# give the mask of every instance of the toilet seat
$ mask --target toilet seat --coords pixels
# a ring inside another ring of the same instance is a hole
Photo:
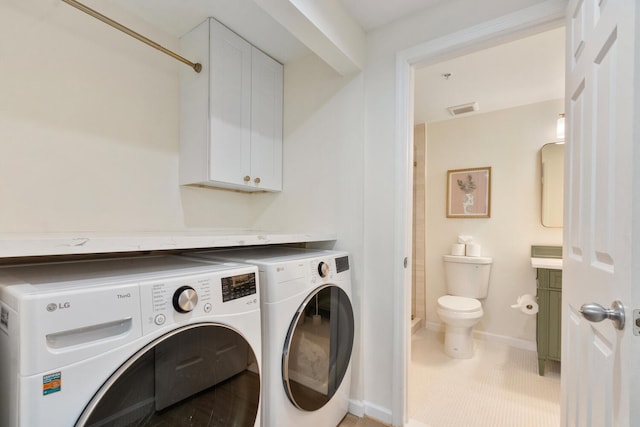
[[[482,309],[482,306],[479,300],[471,298],[447,295],[438,298],[438,307],[445,310],[449,310],[457,312],[474,312]]]

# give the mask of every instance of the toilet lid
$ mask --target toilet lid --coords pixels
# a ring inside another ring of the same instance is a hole
[[[476,299],[464,297],[446,295],[438,298],[438,304],[441,308],[461,312],[472,312],[481,309],[481,303]]]

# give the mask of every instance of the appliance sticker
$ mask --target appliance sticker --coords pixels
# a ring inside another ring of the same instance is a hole
[[[43,395],[48,395],[57,392],[61,391],[61,372],[57,372],[49,374],[43,376]]]

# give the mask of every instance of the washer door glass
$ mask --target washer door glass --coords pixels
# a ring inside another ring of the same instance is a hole
[[[238,332],[223,325],[207,323],[190,325],[172,332],[151,343],[137,353],[118,369],[96,394],[79,419],[75,426],[254,426],[257,417],[260,394],[260,379],[255,355],[247,342]]]
[[[320,287],[308,297],[299,308],[290,326],[284,346],[282,369],[284,386],[289,399],[297,408],[308,411],[314,411],[325,405],[337,391],[343,380],[349,364],[354,340],[354,317],[351,303],[346,293],[339,287],[332,285]]]

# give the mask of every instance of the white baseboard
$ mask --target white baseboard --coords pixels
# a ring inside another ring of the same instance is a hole
[[[348,412],[360,418],[362,418],[365,414],[365,406],[363,401],[350,399],[349,401],[349,405]]]
[[[412,319],[411,324],[411,332],[412,334],[423,327],[424,322],[422,318],[418,318],[416,317]]]
[[[535,341],[531,341],[500,335],[490,333],[482,331],[474,331],[474,337],[488,341],[499,342],[510,346],[516,348],[532,351],[537,351],[537,346]]]
[[[351,413],[360,417],[367,416],[367,417],[381,422],[382,423],[390,425],[392,422],[392,414],[390,409],[376,405],[370,402],[361,401],[357,403],[356,407],[359,408],[361,407],[363,411],[360,415],[354,412],[351,412],[351,404],[350,407],[350,411]]]
[[[488,341],[497,342],[508,345],[512,347],[532,351],[537,351],[537,346],[535,341],[530,341],[507,336],[489,333],[484,331],[479,331],[473,330],[474,338]],[[425,328],[437,332],[444,332],[444,325],[438,322],[428,321],[425,324]]]
[[[365,402],[361,401],[350,400],[349,413],[358,417],[361,418],[366,415],[367,417],[385,424],[391,425],[392,419],[390,410],[371,404],[365,404]],[[403,427],[431,427],[431,426],[415,420],[411,419]],[[369,408],[368,412],[365,411]]]
[[[441,323],[437,322],[429,321],[425,321],[425,329],[431,330],[437,332],[444,332],[444,327]]]

